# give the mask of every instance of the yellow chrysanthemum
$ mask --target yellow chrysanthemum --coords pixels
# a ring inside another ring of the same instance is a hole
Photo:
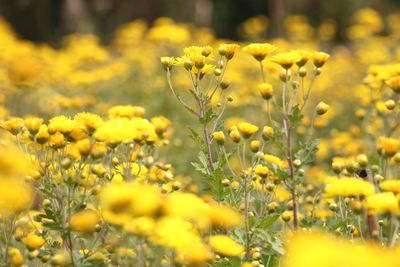
[[[210,237],[209,242],[210,245],[218,254],[229,257],[234,256],[239,256],[243,253],[244,249],[243,245],[239,244],[228,236],[224,235],[215,235]]]
[[[398,200],[395,195],[391,192],[385,192],[383,193],[379,193],[371,195],[367,197],[364,203],[365,208],[371,213],[394,213],[399,211],[399,205]]]
[[[345,177],[337,180],[332,183],[327,185],[325,189],[325,197],[341,196],[345,197],[356,196],[368,196],[374,194],[374,186],[370,183],[361,179],[357,178],[349,178]]]
[[[260,61],[264,60],[264,59],[278,48],[273,45],[268,43],[253,43],[244,47],[243,50],[253,56],[256,60]]]

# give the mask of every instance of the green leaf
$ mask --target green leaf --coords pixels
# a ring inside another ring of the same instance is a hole
[[[304,115],[301,114],[301,111],[298,105],[297,105],[293,107],[292,112],[288,117],[288,118],[292,125],[298,124],[303,119]]]
[[[190,132],[189,136],[196,144],[200,146],[200,148],[202,151],[206,151],[206,148],[205,143],[202,137],[193,129],[189,127],[190,128],[188,128]]]
[[[279,217],[279,215],[269,215],[265,217],[260,221],[259,226],[259,227],[263,228],[267,228],[273,224]]]
[[[216,115],[210,107],[205,113],[203,117],[199,118],[199,122],[204,125],[208,124],[210,122],[215,118],[217,117],[217,113]]]
[[[191,164],[195,169],[195,170],[200,172],[205,175],[209,176],[210,174],[208,166],[208,160],[206,154],[202,151],[200,151],[198,155],[198,158],[199,162],[191,162]]]
[[[320,142],[320,140],[319,139],[315,139],[308,143],[300,143],[297,151],[295,154],[295,158],[299,159],[301,160],[303,164],[309,164],[315,161],[316,154],[318,150],[318,146]]]

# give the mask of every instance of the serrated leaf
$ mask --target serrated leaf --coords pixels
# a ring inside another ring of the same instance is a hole
[[[201,150],[204,151],[205,151],[206,147],[205,148],[205,143],[202,137],[193,129],[189,127],[190,128],[188,128],[190,132],[189,137],[198,145],[199,145]]]
[[[210,107],[205,113],[203,117],[199,118],[199,122],[204,125],[209,123],[210,122],[215,118],[217,117],[217,113],[216,115]]]
[[[292,125],[294,125],[298,123],[303,119],[304,115],[301,114],[301,111],[298,105],[297,105],[293,107],[292,112],[288,117],[288,118]]]
[[[279,215],[269,215],[265,217],[260,221],[259,226],[259,227],[263,228],[267,228],[273,224],[279,217]]]
[[[303,164],[309,164],[315,161],[315,157],[317,152],[318,152],[318,146],[320,142],[320,140],[319,139],[315,139],[308,143],[300,143],[299,146],[298,150],[295,154],[295,158],[297,158],[301,160]]]

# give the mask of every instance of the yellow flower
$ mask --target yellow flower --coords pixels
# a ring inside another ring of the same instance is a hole
[[[398,251],[385,249],[377,245],[366,243],[355,243],[342,239],[338,239],[330,235],[318,233],[298,233],[288,242],[286,247],[287,251],[281,262],[283,267],[317,267],[338,266],[361,267],[375,267],[380,266],[391,267],[395,267],[399,265]]]
[[[237,127],[239,131],[242,135],[245,138],[249,138],[249,137],[257,132],[259,128],[256,126],[250,123],[244,122],[240,122],[237,126]]]
[[[24,123],[22,119],[18,118],[13,118],[1,123],[1,127],[11,133],[11,134],[16,135],[20,133],[23,127]]]
[[[400,193],[400,180],[385,180],[379,184],[379,186],[382,190],[391,192],[396,193]]]
[[[235,256],[239,256],[243,253],[244,249],[243,245],[239,244],[228,236],[224,235],[215,235],[210,237],[209,242],[209,243],[213,250],[215,250],[218,254],[229,257]]]
[[[104,219],[112,224],[123,225],[125,224],[134,217],[147,216],[155,215],[160,208],[163,200],[160,190],[154,187],[146,185],[136,185],[132,183],[117,183],[106,186],[100,193],[100,206]]]
[[[35,136],[36,137],[36,141],[40,144],[44,144],[49,140],[50,136],[47,126],[43,124],[43,125],[40,126],[38,132]]]
[[[141,141],[146,140],[153,141],[157,139],[154,126],[146,119],[138,118],[126,119],[128,118],[116,118],[106,122],[98,128],[94,134],[94,136],[98,141],[105,142],[112,145],[116,145],[122,142],[129,143],[135,141]]]
[[[18,213],[28,208],[32,204],[33,200],[33,191],[31,187],[25,182],[21,179],[12,178],[0,176],[0,215],[6,215],[10,213]]]
[[[27,130],[33,135],[35,135],[38,131],[43,122],[43,119],[35,117],[28,117],[24,119],[24,124]]]
[[[212,259],[212,254],[207,247],[203,243],[198,232],[196,230],[191,223],[180,218],[167,216],[169,217],[161,217],[157,222],[154,233],[151,237],[152,241],[157,244],[174,249],[178,255],[177,258],[179,262],[183,263],[196,265],[197,264],[204,264]]]
[[[48,131],[51,135],[57,132],[65,134],[69,134],[75,128],[79,127],[79,124],[75,121],[65,116],[62,115],[54,117],[49,121],[48,127]]]
[[[371,213],[394,213],[399,211],[399,205],[398,200],[395,195],[391,192],[385,192],[383,193],[379,193],[371,195],[367,197],[364,203],[365,208]]]
[[[239,45],[235,44],[221,44],[219,47],[218,51],[221,56],[225,56],[227,59],[228,60],[232,59],[237,49],[239,49]]]
[[[271,84],[267,83],[262,83],[258,85],[258,90],[261,95],[265,100],[269,100],[273,95],[273,88]]]
[[[33,233],[29,233],[27,236],[22,239],[23,242],[30,251],[35,250],[40,248],[45,244],[45,240],[43,239],[44,238]]]
[[[99,116],[95,114],[86,112],[81,112],[83,113],[79,113],[74,116],[74,120],[81,124],[85,126],[89,133],[92,133],[104,123],[103,119]]]
[[[313,62],[315,66],[319,68],[323,66],[328,59],[329,59],[330,55],[324,52],[314,52],[313,57]]]
[[[172,57],[161,57],[160,60],[162,65],[165,70],[170,70],[173,66],[175,62],[174,58]]]
[[[261,61],[263,60],[269,55],[277,49],[274,45],[267,43],[253,43],[244,47],[243,50],[253,56],[256,60]]]
[[[258,164],[255,168],[255,174],[262,177],[263,178],[267,177],[270,172],[270,169],[269,171],[268,167]]]
[[[153,233],[155,225],[155,220],[150,217],[144,216],[142,217],[134,218],[128,221],[124,226],[124,231],[130,234],[134,234],[140,236],[149,236]]]
[[[291,52],[297,53],[300,57],[300,60],[295,63],[300,67],[305,65],[312,56],[312,53],[308,51],[304,50],[295,50]]]
[[[268,126],[264,126],[263,129],[262,133],[263,139],[267,140],[271,137],[274,136],[274,129],[272,127]]]
[[[16,253],[12,255],[11,256],[11,261],[13,266],[22,266],[24,263],[24,259],[21,253],[19,252],[20,253]]]
[[[50,140],[49,142],[50,146],[56,148],[54,149],[58,149],[64,147],[65,143],[65,139],[63,134],[59,132],[56,132],[56,133],[50,136]]]
[[[294,52],[296,51],[291,51],[289,52],[279,53],[271,57],[270,60],[272,62],[280,65],[285,69],[289,69],[293,66],[292,65],[300,61],[302,58],[299,53]]]
[[[332,182],[331,184],[327,184],[325,191],[325,197],[341,196],[345,197],[356,196],[368,196],[374,194],[374,186],[370,183],[361,179],[357,178],[349,178],[345,177],[347,178],[342,178]]]
[[[95,231],[96,230],[96,226],[100,221],[100,217],[98,213],[98,212],[89,209],[87,210],[79,211],[71,216],[70,219],[69,223],[72,230],[84,233],[91,233]]]
[[[163,116],[156,116],[158,117],[154,117],[150,120],[153,125],[154,125],[156,133],[158,134],[162,134],[170,127],[171,123],[172,122]]]
[[[217,144],[222,145],[225,143],[225,136],[223,132],[222,131],[218,131],[216,132],[215,132],[212,134],[213,138],[217,143]]]
[[[379,137],[376,142],[376,146],[379,153],[383,155],[391,157],[391,156],[395,155],[398,150],[400,145],[400,141],[397,139],[386,137]]]
[[[177,192],[177,193],[170,195],[166,201],[164,207],[164,214],[169,216],[178,217],[192,222],[198,227],[202,229],[206,229],[211,226],[211,222],[208,215],[210,210],[210,206],[201,199],[194,194]]]
[[[213,226],[218,227],[222,227],[226,229],[236,227],[241,225],[242,223],[242,215],[237,212],[226,206],[224,206],[216,204],[217,205],[211,205],[211,208],[208,213],[209,218]]]
[[[30,174],[32,170],[32,165],[30,160],[28,156],[20,151],[16,146],[10,145],[0,144],[0,155],[5,155],[0,158],[0,176],[5,176],[9,178],[13,178],[17,176],[20,177]]]
[[[265,162],[277,165],[279,167],[283,168],[285,164],[280,158],[270,154],[265,154],[263,158]]]
[[[397,76],[393,77],[387,80],[386,81],[385,83],[396,93],[400,93],[400,76]]]
[[[109,116],[112,118],[116,118],[120,117],[124,118],[143,117],[145,113],[145,109],[143,107],[126,105],[127,106],[118,105],[120,106],[115,106],[109,109],[108,112]]]

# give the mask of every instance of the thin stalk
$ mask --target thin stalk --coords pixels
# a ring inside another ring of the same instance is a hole
[[[245,216],[245,232],[246,236],[245,247],[245,256],[248,261],[250,258],[250,235],[249,216],[249,197],[248,178],[249,178],[248,175],[244,175],[244,183],[245,211],[244,218]]]

